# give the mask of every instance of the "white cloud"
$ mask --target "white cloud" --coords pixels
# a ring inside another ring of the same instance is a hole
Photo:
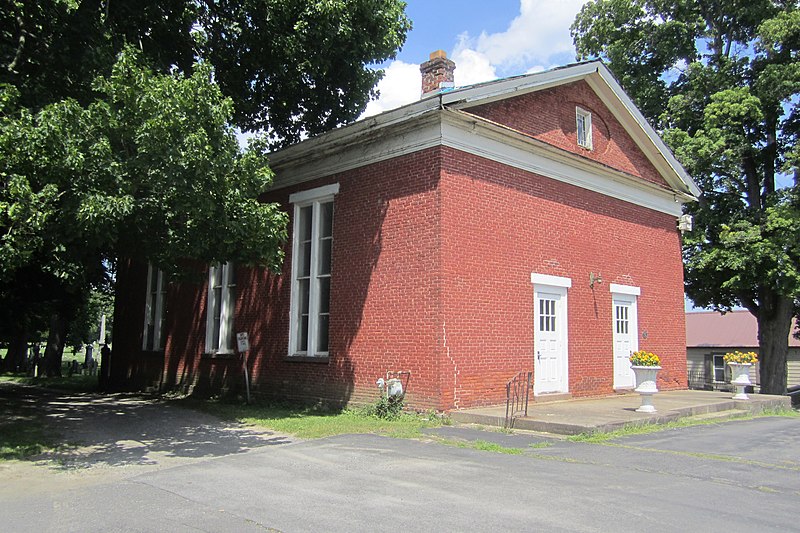
[[[451,56],[456,65],[456,69],[454,73],[455,86],[462,86],[469,85],[497,78],[496,70],[487,56],[479,51],[464,47],[458,50]]]
[[[377,87],[380,93],[380,99],[369,102],[362,118],[378,114],[418,100],[421,94],[421,77],[419,69],[419,65],[406,63],[401,61],[393,61],[385,70],[385,74]]]
[[[578,11],[587,0],[520,0],[520,12],[509,24],[505,31],[489,34],[484,32],[474,37],[465,32],[455,37],[454,47],[449,56],[456,62],[455,85],[462,86],[492,80],[498,77],[537,72],[574,61],[574,50],[569,29]],[[413,102],[419,98],[421,81],[418,65],[395,61],[386,69],[386,77],[377,85],[382,95],[379,99],[368,104],[364,117],[369,116]]]
[[[492,34],[482,33],[477,37],[461,34],[454,55],[466,50],[473,50],[485,56],[502,74],[507,75],[524,72],[537,64],[553,64],[553,57],[566,54],[574,58],[574,50],[569,29],[577,13],[586,0],[520,0],[520,14],[510,22],[509,26],[505,31]]]

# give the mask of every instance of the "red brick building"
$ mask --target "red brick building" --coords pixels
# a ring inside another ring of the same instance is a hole
[[[283,273],[223,265],[210,268],[208,285],[164,284],[158,272],[134,261],[120,265],[112,376],[116,386],[219,390],[244,385],[234,332],[248,332],[250,347],[246,360],[255,394],[345,402],[377,399],[376,379],[402,371],[409,404],[419,408],[450,409],[504,402],[506,383],[520,371],[533,370],[535,399],[546,395],[597,396],[634,386],[627,355],[636,348],[656,352],[662,357],[661,389],[687,388],[682,261],[677,223],[682,203],[693,200],[700,192],[602,63],[592,62],[452,90],[452,62],[434,53],[421,70],[439,69],[426,77],[422,100],[307,140],[273,154],[274,187],[262,200],[283,203],[291,219]]]

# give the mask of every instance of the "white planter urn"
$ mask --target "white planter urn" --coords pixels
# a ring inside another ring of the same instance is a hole
[[[639,392],[641,399],[641,405],[635,412],[648,413],[655,413],[656,410],[652,402],[652,396],[658,392],[656,380],[657,374],[662,368],[659,366],[641,366],[631,365],[635,375],[636,385],[635,392]]]
[[[750,400],[746,392],[746,387],[752,385],[750,378],[750,371],[751,363],[739,363],[729,362],[728,365],[730,366],[732,375],[731,383],[735,386],[736,393],[733,397],[734,400]]]

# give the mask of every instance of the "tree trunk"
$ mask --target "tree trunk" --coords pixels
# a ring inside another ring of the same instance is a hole
[[[758,326],[761,393],[767,394],[784,395],[787,391],[787,362],[792,314],[792,301],[787,298],[771,294],[761,299],[757,318]]]
[[[26,359],[27,353],[27,332],[23,331],[19,331],[14,336],[9,346],[3,366],[4,370],[10,372],[25,371],[27,363]]]
[[[61,377],[61,372],[63,351],[66,337],[66,333],[67,321],[61,314],[55,313],[51,315],[49,333],[44,356],[45,375],[48,377]]]

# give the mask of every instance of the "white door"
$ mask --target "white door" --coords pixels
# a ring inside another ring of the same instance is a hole
[[[631,368],[629,358],[632,353],[638,350],[638,335],[636,296],[620,295],[613,295],[613,325],[614,388],[633,388],[635,384],[634,374]]]
[[[534,394],[568,392],[567,336],[566,289],[558,287],[534,287],[534,322]]]

